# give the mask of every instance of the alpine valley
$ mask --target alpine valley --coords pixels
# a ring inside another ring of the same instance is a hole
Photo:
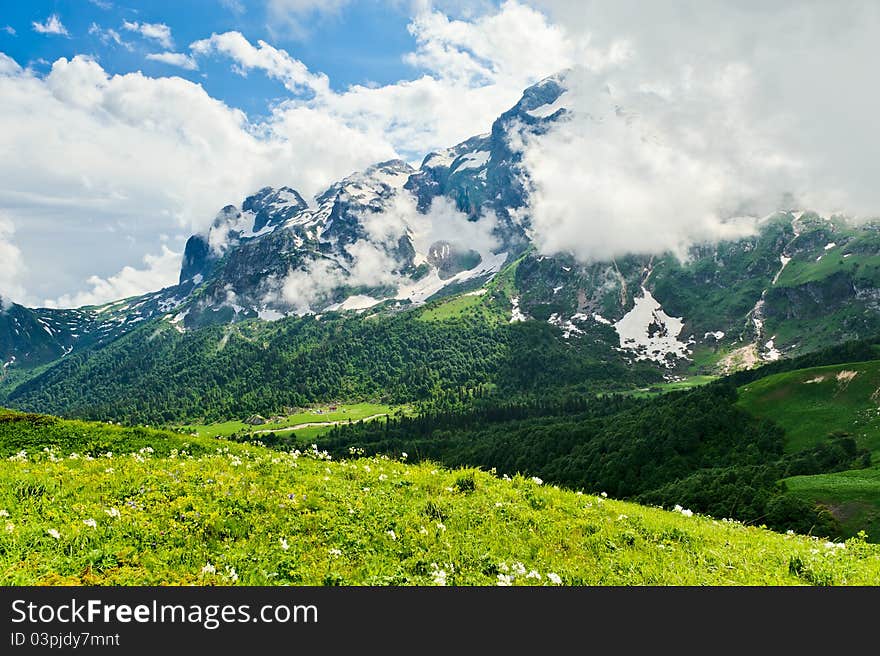
[[[487,469],[521,482],[520,474],[563,486],[656,506],[706,515],[860,544],[880,538],[880,294],[880,223],[822,215],[803,207],[787,208],[760,219],[751,234],[734,240],[691,245],[685,253],[629,254],[604,261],[582,261],[564,253],[545,253],[535,240],[529,206],[530,180],[515,143],[568,120],[565,76],[538,82],[492,124],[489,132],[425,157],[418,169],[398,160],[377,163],[306,199],[292,187],[262,188],[236,206],[222,207],[208,230],[187,240],[178,284],[145,295],[77,309],[30,308],[8,303],[0,313],[0,405],[16,410],[0,418],[10,455],[43,444],[18,442],[22,423],[44,421],[85,441],[76,448],[97,455],[109,448],[98,421],[163,427],[174,442],[191,437],[202,449],[206,435],[287,452],[314,441],[336,460],[363,453],[381,466],[383,455]],[[782,577],[797,582],[834,582],[846,577],[794,556],[782,558]],[[299,433],[286,418],[305,411],[370,403],[360,421],[310,420]],[[497,491],[487,475],[470,473],[451,482],[458,493]],[[649,537],[635,530],[631,543],[616,534],[601,543],[635,551]],[[675,528],[667,529],[671,541],[695,539]],[[636,506],[613,507],[636,517]],[[534,504],[557,503],[534,496]]]

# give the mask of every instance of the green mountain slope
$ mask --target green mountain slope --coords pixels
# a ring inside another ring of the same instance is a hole
[[[217,325],[182,333],[165,320],[153,320],[103,348],[72,354],[63,361],[6,391],[4,403],[17,408],[91,419],[114,419],[130,423],[207,422],[246,417],[252,413],[275,414],[314,402],[376,400],[395,403],[431,398],[439,393],[493,384],[506,394],[539,393],[565,386],[587,390],[624,389],[660,380],[661,373],[646,363],[630,368],[618,356],[606,335],[569,342],[559,337],[559,328],[540,322],[513,324],[471,315],[439,321],[424,318],[434,305],[423,310],[371,317],[335,315],[286,319],[274,322],[251,321],[230,325]]]
[[[784,428],[786,433],[786,449],[791,452],[830,441],[837,437],[849,437],[861,448],[870,450],[873,464],[872,468],[788,478],[785,482],[790,492],[812,503],[819,503],[828,508],[850,535],[861,528],[876,538],[880,533],[880,418],[880,360],[808,368],[773,375],[749,383],[740,388],[739,406],[756,416],[772,419]]]
[[[26,447],[27,454],[1,460],[0,584],[295,584],[517,585],[648,584],[664,585],[793,584],[876,584],[880,579],[880,548],[855,538],[844,543],[777,533],[691,514],[687,509],[672,512],[559,489],[519,475],[507,481],[476,470],[449,471],[428,463],[416,465],[379,457],[333,462],[320,453],[281,453],[258,447],[216,442],[218,449],[201,453],[170,451],[160,456],[159,443],[181,437],[157,434],[153,454],[146,450],[134,430],[114,429],[135,436],[134,444],[111,455],[73,456],[63,443],[54,451],[42,452],[39,437],[45,430],[37,421],[5,415],[9,420],[0,423],[0,442],[15,452]],[[48,420],[58,430],[102,433],[106,426]]]

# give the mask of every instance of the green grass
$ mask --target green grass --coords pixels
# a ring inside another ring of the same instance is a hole
[[[793,452],[821,443],[833,433],[850,434],[859,446],[872,452],[872,468],[817,475],[792,477],[785,481],[790,490],[808,501],[826,506],[838,520],[846,533],[853,534],[859,530],[866,530],[875,541],[880,537],[880,390],[880,360],[804,369],[772,375],[740,387],[738,405],[754,415],[774,420],[786,430],[786,451]],[[855,377],[845,380],[851,375],[843,372],[855,372]]]
[[[467,314],[481,316],[488,319],[491,313],[485,304],[483,295],[461,295],[430,306],[422,311],[419,315],[419,320],[433,322],[460,318]]]
[[[880,268],[880,256],[853,254],[845,258],[846,247],[836,246],[822,254],[821,260],[816,261],[814,257],[807,259],[795,259],[788,263],[777,281],[776,286],[781,287],[791,287],[822,280],[835,273],[842,272],[853,274],[857,273],[871,279],[876,279]]]
[[[840,431],[851,434],[859,446],[870,450],[880,460],[880,363],[875,361],[811,368],[776,374],[745,385],[740,390],[738,405],[754,415],[774,420],[786,430],[786,450],[793,452],[818,444],[827,438],[829,434]],[[849,382],[836,379],[840,374],[848,371],[857,373]]]
[[[664,393],[685,390],[704,385],[716,380],[719,376],[709,375],[696,375],[688,377],[683,380],[666,382],[654,384],[650,387],[624,392],[624,394],[642,398],[653,396]]]
[[[377,403],[364,402],[354,404],[336,405],[336,410],[330,411],[330,405],[319,406],[287,416],[280,420],[258,425],[250,425],[241,420],[233,420],[214,424],[181,426],[180,430],[189,433],[194,433],[201,437],[227,437],[239,432],[275,431],[279,434],[289,434],[278,430],[307,424],[358,421],[377,415],[393,414],[398,411],[408,412],[409,408],[405,406],[393,406]],[[331,427],[311,427],[299,429],[297,434],[316,436],[327,432]]]
[[[808,537],[778,534],[756,527],[649,507],[559,489],[520,475],[506,480],[478,470],[447,470],[428,463],[414,465],[384,457],[331,462],[322,453],[281,453],[258,447],[197,438],[202,453],[170,450],[163,456],[140,449],[136,429],[114,429],[137,438],[129,451],[89,458],[72,456],[64,444],[48,452],[38,449],[42,426],[22,420],[14,433],[8,427],[16,422],[0,423],[0,438],[13,450],[25,444],[29,454],[0,460],[0,585],[60,584],[149,585],[219,584],[470,585],[543,585],[559,583],[569,585],[877,584],[880,580],[880,547],[853,538],[841,546]],[[154,432],[157,443],[177,437]]]
[[[839,472],[821,475],[793,477],[785,480],[787,487],[796,494],[815,503],[820,503],[828,507],[845,527],[861,527],[875,542],[880,533],[880,468],[873,467],[868,469]]]

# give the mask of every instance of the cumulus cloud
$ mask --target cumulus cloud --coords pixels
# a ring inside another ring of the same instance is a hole
[[[158,61],[170,65],[175,66],[189,70],[198,70],[198,65],[192,57],[184,53],[167,52],[161,53],[151,53],[146,55],[146,59],[154,61]]]
[[[177,77],[150,78],[140,73],[110,76],[97,62],[84,56],[57,60],[44,78],[19,66],[13,59],[0,54],[0,124],[17,126],[15,130],[0,130],[0,149],[17,157],[0,159],[0,205],[21,214],[20,235],[43,251],[54,247],[53,267],[39,267],[28,272],[29,287],[44,288],[61,284],[84,266],[118,267],[103,272],[104,277],[124,263],[120,240],[132,235],[156,249],[156,234],[205,231],[220,206],[239,203],[248,194],[265,185],[292,185],[308,197],[352,171],[394,156],[394,149],[379,137],[358,132],[308,107],[275,113],[262,123],[251,123],[243,113],[209,96],[201,86]],[[88,230],[95,224],[115,227],[95,235],[102,248],[85,253],[71,251],[71,232]],[[56,295],[75,299],[76,295],[59,288]]]
[[[56,299],[47,299],[44,303],[46,307],[78,307],[88,305],[97,305],[124,298],[140,295],[176,284],[178,277],[183,253],[174,252],[163,244],[161,253],[157,255],[148,254],[143,258],[144,268],[138,269],[131,266],[125,266],[117,273],[106,278],[95,275],[88,278],[87,283],[91,288],[73,295],[66,295]]]
[[[141,34],[143,38],[154,40],[167,49],[171,49],[174,47],[171,30],[166,24],[160,23],[131,22],[124,19],[122,26],[125,30]]]
[[[16,31],[12,26],[7,25],[2,28],[0,28],[3,31],[12,36],[14,36],[17,34]]]
[[[869,63],[880,26],[880,10],[875,3],[853,3],[845,13],[821,3],[787,2],[746,6],[684,0],[647,6],[627,0],[617,3],[541,1],[555,21],[600,51],[611,50],[615,39],[622,56],[590,71],[578,66],[568,77],[571,89],[562,102],[573,111],[542,137],[525,137],[520,144],[530,179],[532,223],[539,246],[547,252],[570,251],[584,259],[605,258],[627,252],[685,251],[690,243],[740,235],[756,219],[777,209],[796,207],[861,216],[879,215],[880,191],[868,173],[880,149],[880,135],[871,126],[880,98]]]
[[[526,86],[573,63],[584,51],[580,44],[568,38],[560,28],[549,23],[542,13],[516,1],[507,1],[499,10],[469,20],[452,20],[438,10],[426,6],[417,13],[409,28],[418,45],[405,59],[419,74],[417,78],[383,86],[353,85],[340,93],[332,90],[325,75],[314,73],[287,52],[260,41],[254,46],[239,32],[227,32],[194,42],[190,47],[195,56],[223,56],[233,60],[235,70],[243,75],[255,69],[282,82],[295,96],[277,107],[278,114],[308,109],[333,118],[357,132],[385,140],[400,154],[416,162],[428,151],[446,147],[486,131],[498,115],[514,104]]]
[[[196,41],[189,46],[194,55],[203,56],[217,54],[231,58],[236,64],[234,70],[244,76],[252,69],[262,70],[266,75],[282,82],[289,91],[297,94],[303,91],[324,92],[329,91],[329,81],[325,75],[311,73],[305,64],[289,55],[286,51],[274,47],[260,39],[256,48],[240,32],[228,32],[221,34],[214,34],[209,38]]]
[[[0,303],[4,300],[20,300],[24,292],[20,280],[21,276],[24,271],[24,265],[21,252],[12,240],[15,232],[15,226],[11,219],[7,216],[0,214]]]
[[[45,34],[69,36],[69,33],[67,29],[63,24],[58,14],[53,13],[42,23],[35,21],[32,22],[32,27],[35,32]]]
[[[569,73],[565,81],[569,89],[561,100],[569,112],[544,134],[521,131],[522,142],[513,146],[523,151],[523,164],[528,174],[529,204],[534,237],[543,253],[571,252],[583,259],[604,259],[630,253],[658,253],[670,250],[684,257],[691,243],[743,236],[753,230],[756,219],[783,206],[801,170],[801,162],[782,156],[770,137],[741,115],[738,99],[748,89],[748,72],[734,65],[708,80],[688,79],[687,88],[679,85],[660,95],[654,89],[631,89],[614,83],[613,78],[580,69]]]

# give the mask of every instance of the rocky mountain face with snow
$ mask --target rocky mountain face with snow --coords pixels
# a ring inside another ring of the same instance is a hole
[[[566,116],[564,77],[552,77],[526,90],[518,103],[494,122],[491,131],[425,157],[418,170],[401,161],[383,162],[349,176],[308,200],[291,187],[263,188],[237,206],[222,207],[206,233],[194,235],[187,241],[178,285],[151,294],[102,306],[69,310],[30,309],[15,305],[0,310],[0,357],[5,370],[46,364],[76,351],[105,345],[152,319],[170,324],[182,334],[206,326],[253,319],[272,320],[331,312],[399,312],[449,295],[477,293],[502,271],[506,282],[484,300],[508,322],[536,320],[558,327],[558,338],[575,345],[586,336],[598,336],[615,345],[619,358],[651,362],[665,370],[733,370],[844,340],[880,333],[880,227],[872,222],[853,227],[841,219],[801,211],[781,212],[762,221],[755,235],[740,240],[692,247],[683,262],[674,256],[628,256],[605,262],[581,263],[566,255],[540,254],[531,242],[525,176],[513,132],[541,133]]]
[[[510,311],[516,319],[533,318],[557,324],[567,339],[596,330],[614,330],[622,354],[631,359],[653,361],[669,369],[704,364],[722,373],[880,332],[880,224],[870,223],[855,227],[843,221],[800,211],[778,213],[763,220],[755,237],[692,248],[685,262],[673,256],[630,256],[607,262],[581,264],[568,257],[546,257],[530,251],[516,269],[516,285],[521,291]]]

